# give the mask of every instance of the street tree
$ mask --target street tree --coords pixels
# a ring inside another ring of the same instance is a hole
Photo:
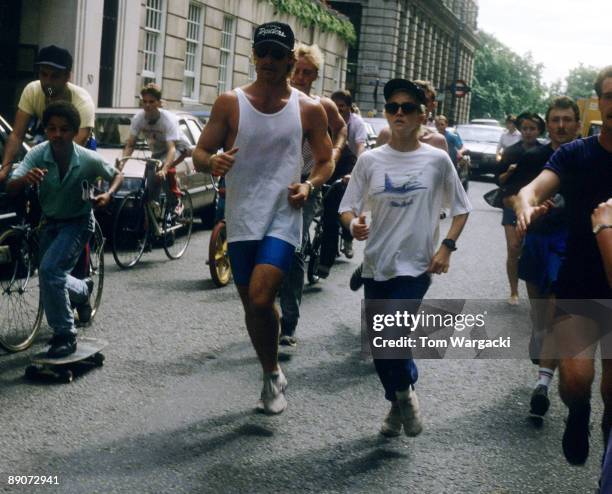
[[[542,112],[546,95],[546,88],[542,82],[542,75],[543,65],[534,61],[531,52],[521,56],[502,43],[492,35],[480,30],[479,35],[481,43],[475,54],[474,78],[472,84],[471,118],[488,117],[502,119],[508,113],[516,114],[526,110]]]

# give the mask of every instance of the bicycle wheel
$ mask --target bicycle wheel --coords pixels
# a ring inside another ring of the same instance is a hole
[[[147,221],[145,208],[141,194],[138,192],[131,192],[122,201],[115,216],[113,224],[113,231],[112,248],[113,256],[117,265],[123,269],[131,268],[139,261],[146,247],[148,236],[149,221]]]
[[[183,255],[187,248],[190,240],[193,223],[193,210],[191,198],[187,191],[183,191],[184,194],[181,200],[181,204],[177,206],[175,201],[170,201],[166,199],[164,207],[163,220],[162,235],[164,243],[164,250],[169,259],[178,259]]]
[[[217,287],[222,287],[227,285],[231,278],[231,269],[228,252],[228,247],[225,221],[221,220],[216,224],[211,233],[209,245],[209,267],[211,276],[214,282]]]
[[[310,256],[308,264],[307,274],[307,278],[310,284],[316,284],[320,278],[318,274],[318,270],[320,261],[321,247],[321,232],[317,229],[314,236],[309,254]]]
[[[101,302],[104,283],[104,250],[105,240],[100,226],[96,220],[95,225],[95,230],[89,242],[89,277],[93,279],[94,283],[94,291],[91,297],[92,312],[90,321],[94,318]]]
[[[40,300],[39,280],[36,268],[38,245],[23,229],[10,229],[0,234],[0,345],[9,351],[14,352],[26,349],[32,344],[41,325],[43,314],[42,304]]]

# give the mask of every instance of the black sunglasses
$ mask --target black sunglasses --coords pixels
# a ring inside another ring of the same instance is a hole
[[[420,105],[414,103],[406,102],[400,104],[395,102],[385,103],[384,107],[386,112],[391,115],[395,115],[400,108],[404,114],[409,114],[420,110]]]
[[[280,47],[272,45],[261,45],[254,48],[255,55],[259,58],[264,58],[269,55],[275,60],[280,61],[288,55],[288,51]]]

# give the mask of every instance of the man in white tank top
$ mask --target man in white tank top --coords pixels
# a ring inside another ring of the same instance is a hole
[[[328,121],[323,107],[301,92],[290,87],[288,77],[295,63],[294,35],[287,23],[272,22],[259,25],[254,34],[253,55],[257,77],[253,83],[220,95],[214,103],[210,119],[201,135],[193,157],[194,164],[200,170],[226,177],[226,219],[230,260],[235,282],[245,310],[247,328],[263,370],[263,387],[258,408],[269,414],[282,413],[287,404],[284,394],[287,381],[278,364],[279,321],[274,302],[285,273],[289,270],[295,248],[301,244],[302,208],[313,190],[328,179],[333,169],[331,140],[327,134]],[[305,182],[300,182],[302,142],[304,135],[310,144],[314,162],[311,173]]]
[[[280,289],[279,298],[282,315],[281,320],[281,329],[280,344],[287,346],[296,346],[298,340],[294,337],[300,314],[300,307],[304,283],[304,257],[302,253],[308,237],[307,234],[321,199],[320,190],[310,195],[302,210],[302,228],[303,232],[301,247],[295,251],[292,263]],[[297,60],[291,78],[291,85],[311,97],[322,105],[327,115],[333,147],[333,160],[335,164],[339,158],[347,137],[347,127],[336,106],[330,98],[311,95],[312,86],[318,75],[318,71],[323,61],[323,55],[316,44],[312,45],[298,44],[295,49]],[[302,150],[303,165],[302,170],[302,178],[306,179],[310,173],[314,162],[309,142],[305,140]]]

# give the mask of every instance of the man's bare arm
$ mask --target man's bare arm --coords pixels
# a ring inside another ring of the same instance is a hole
[[[230,169],[233,162],[233,154],[226,156],[229,153],[223,153],[213,160],[213,157],[218,150],[223,147],[230,131],[229,122],[229,117],[235,103],[232,94],[225,93],[217,98],[212,108],[210,118],[202,132],[192,155],[194,165],[196,170],[204,172],[212,172],[223,175]],[[215,167],[215,162],[219,161]]]
[[[136,144],[136,136],[130,135],[127,140],[126,145],[123,151],[123,156],[126,157],[131,156],[135,148]]]
[[[344,120],[338,111],[337,107],[330,98],[321,98],[321,102],[326,112],[328,120],[328,124],[331,131],[332,147],[332,158],[335,164],[337,163],[341,155],[343,147],[345,146],[347,139],[347,127]]]
[[[427,272],[438,274],[447,273],[450,265],[450,258],[452,251],[444,245],[441,245],[430,262]],[[453,217],[451,225],[447,234],[446,238],[456,241],[459,237],[468,219],[469,213],[465,213]]]
[[[82,146],[85,146],[91,134],[91,127],[83,127],[81,128],[80,128],[77,134],[74,138],[74,142]]]
[[[548,209],[540,206],[545,200],[553,196],[558,190],[560,186],[560,180],[558,175],[554,172],[545,168],[533,181],[521,189],[513,202],[513,206],[517,217],[517,228],[520,234],[524,234],[532,221]]]
[[[327,116],[320,105],[314,105],[310,104],[305,107],[306,135],[306,137],[311,147],[314,163],[309,179],[316,188],[322,185],[332,176],[334,168],[334,164],[332,160],[332,144],[327,131],[328,125]]]
[[[388,143],[391,137],[391,133],[390,128],[386,125],[379,133],[377,137],[376,143],[376,147],[378,147]]]

